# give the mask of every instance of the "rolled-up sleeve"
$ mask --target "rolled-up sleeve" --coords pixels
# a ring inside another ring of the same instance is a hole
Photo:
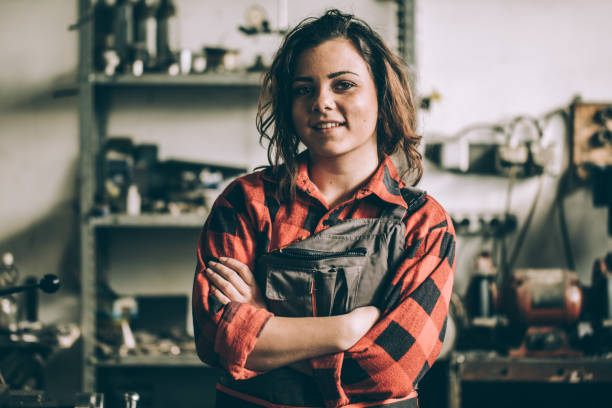
[[[207,261],[223,256],[234,258],[253,269],[255,256],[257,234],[254,230],[247,206],[247,199],[242,185],[234,182],[216,201],[200,235],[197,251],[197,262],[193,287],[192,306],[194,322],[194,332],[197,354],[202,361],[213,366],[223,367],[236,379],[244,379],[253,377],[261,373],[245,368],[245,364],[257,341],[259,335],[272,314],[264,309],[256,308],[250,305],[234,302],[223,305],[210,293],[210,283],[205,273]]]

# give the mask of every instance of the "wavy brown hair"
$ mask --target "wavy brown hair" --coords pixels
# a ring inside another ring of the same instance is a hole
[[[412,172],[414,186],[422,176],[422,158],[417,149],[421,137],[415,133],[416,121],[415,105],[403,61],[391,51],[379,35],[364,21],[350,14],[346,14],[334,8],[325,12],[321,17],[305,19],[287,34],[274,58],[270,68],[264,77],[256,121],[257,128],[260,134],[260,144],[268,143],[267,154],[272,171],[278,177],[280,182],[277,194],[279,200],[293,198],[295,194],[295,187],[298,168],[298,155],[300,140],[294,128],[292,117],[292,84],[297,61],[303,51],[315,47],[328,40],[342,38],[350,40],[367,64],[372,75],[377,91],[379,115],[377,126],[377,141],[379,158],[396,153],[400,148],[405,158],[406,171],[403,176]]]

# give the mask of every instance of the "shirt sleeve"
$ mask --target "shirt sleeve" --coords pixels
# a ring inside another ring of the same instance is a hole
[[[441,349],[445,333],[454,275],[455,247],[455,235],[450,218],[439,206],[440,212],[407,237],[405,257],[397,271],[382,308],[382,318],[358,343],[345,352],[310,360],[311,364],[325,397],[327,407],[337,407],[352,402],[400,398],[415,394],[416,385],[435,361]]]
[[[259,335],[272,314],[266,310],[236,302],[231,302],[224,306],[210,293],[210,283],[204,272],[208,261],[223,256],[234,258],[246,264],[252,271],[254,266],[256,238],[257,233],[252,224],[252,216],[249,212],[244,185],[234,181],[215,202],[201,232],[197,250],[197,262],[193,287],[192,306],[194,322],[194,332],[197,354],[202,361],[211,365],[224,367],[236,379],[245,379],[253,377],[261,373],[245,368],[246,360],[254,348]]]

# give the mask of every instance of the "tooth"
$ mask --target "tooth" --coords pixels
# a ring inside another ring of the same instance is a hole
[[[337,123],[323,123],[325,124],[321,124],[320,128],[324,129],[328,129],[330,128],[339,126],[339,124]]]

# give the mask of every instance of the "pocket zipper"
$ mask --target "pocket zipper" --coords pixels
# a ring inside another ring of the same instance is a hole
[[[367,255],[367,249],[362,247],[357,247],[338,252],[332,252],[313,250],[298,248],[286,248],[277,250],[272,253],[273,255],[290,257],[307,260],[319,260],[343,257],[363,257]]]

